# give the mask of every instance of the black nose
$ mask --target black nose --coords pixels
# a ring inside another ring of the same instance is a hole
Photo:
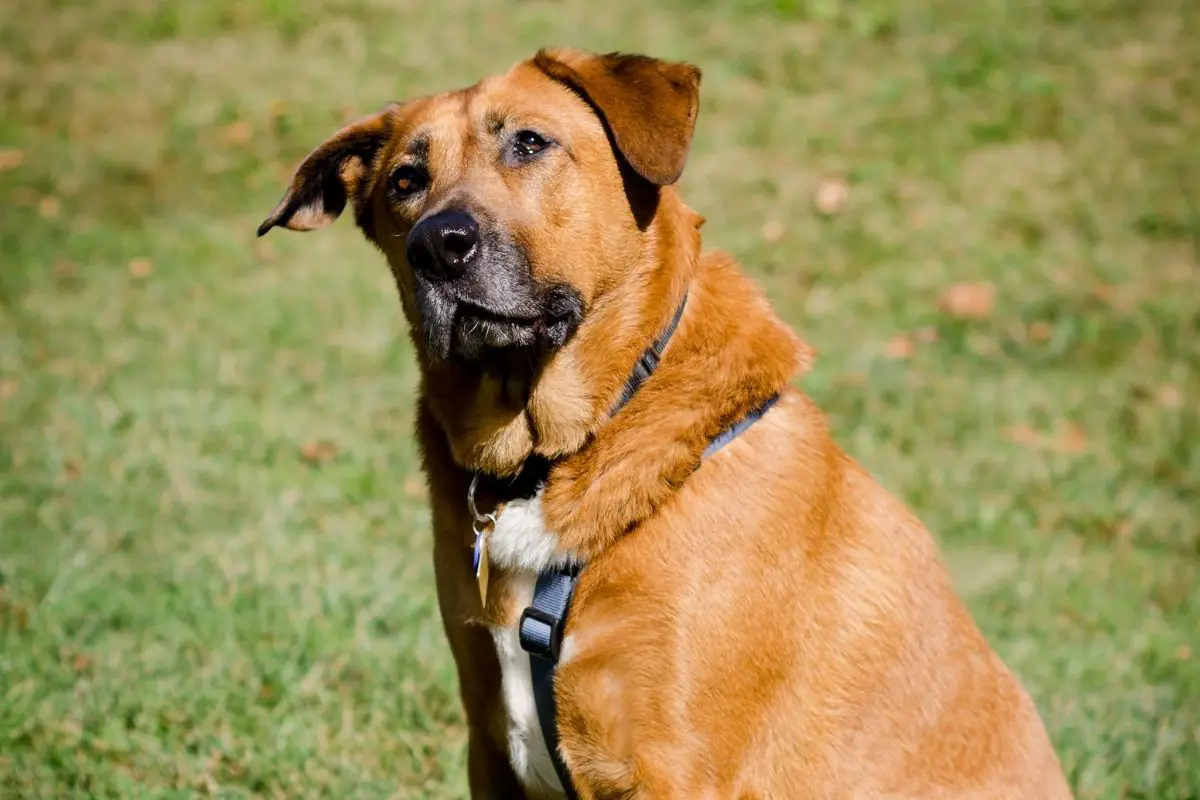
[[[407,240],[406,254],[411,267],[429,279],[445,280],[461,276],[476,258],[479,250],[479,226],[473,217],[465,212],[452,210],[438,213],[419,222],[411,231]]]

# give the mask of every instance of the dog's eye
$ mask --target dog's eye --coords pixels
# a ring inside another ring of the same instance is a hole
[[[426,187],[427,177],[423,171],[411,165],[403,165],[394,172],[391,179],[391,183],[394,193],[400,197],[408,197],[421,191]]]
[[[549,144],[546,139],[533,131],[525,130],[516,134],[514,148],[517,154],[524,158],[528,158],[538,154],[547,148]]]

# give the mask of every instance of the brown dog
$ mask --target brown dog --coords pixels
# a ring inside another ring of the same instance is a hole
[[[470,726],[469,779],[474,798],[557,797],[564,791],[545,745],[516,628],[538,572],[569,562],[583,562],[553,683],[561,757],[581,798],[1063,798],[1071,795],[1033,703],[981,636],[951,587],[928,531],[830,440],[820,411],[789,383],[809,365],[809,352],[728,256],[700,252],[700,219],[671,188],[684,167],[697,114],[700,73],[694,67],[642,57],[551,50],[470,88],[396,105],[340,131],[301,163],[288,193],[260,228],[314,229],[334,220],[349,202],[360,229],[389,259],[420,361],[419,436],[432,495],[438,596]],[[480,506],[500,509],[490,537],[490,581],[482,604],[472,564],[468,485],[481,475]],[[640,355],[670,324],[681,313],[653,374],[618,412],[613,410]],[[700,458],[711,440],[778,394],[776,405],[713,458]],[[540,488],[522,493],[500,479],[539,472]]]

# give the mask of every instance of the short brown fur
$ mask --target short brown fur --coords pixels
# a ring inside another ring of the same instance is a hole
[[[554,50],[462,91],[395,105],[337,134],[303,162],[287,195],[263,225],[307,229],[328,222],[349,202],[360,226],[390,262],[422,365],[418,433],[432,498],[438,599],[460,679],[469,730],[469,779],[473,798],[525,797],[507,760],[497,652],[483,624],[512,624],[520,613],[508,575],[494,571],[486,608],[481,607],[471,569],[465,493],[473,471],[510,476],[533,454],[555,459],[544,494],[544,515],[564,549],[587,558],[566,632],[572,649],[556,680],[562,753],[582,798],[1063,798],[1071,796],[1034,705],[980,634],[951,588],[928,531],[831,441],[821,412],[789,382],[807,368],[812,355],[728,255],[701,252],[698,218],[671,187],[683,169],[696,119],[699,71],[647,58]],[[466,194],[498,216],[527,250],[535,278],[570,281],[587,311],[571,339],[542,363],[480,370],[431,358],[421,338],[404,238],[417,216]],[[495,168],[488,131],[505,119],[541,121],[562,138],[564,151],[544,172],[513,174]],[[686,293],[686,311],[656,374],[618,415],[608,416],[637,356],[666,324]],[[435,178],[419,212],[388,200],[386,178],[423,141]],[[783,399],[762,420],[709,461],[699,458],[708,440],[778,391]]]

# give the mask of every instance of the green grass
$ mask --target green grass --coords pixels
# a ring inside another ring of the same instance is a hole
[[[460,86],[553,42],[685,58],[704,68],[703,110],[684,191],[707,220],[707,243],[738,255],[822,356],[803,386],[828,410],[840,441],[931,526],[982,629],[1034,695],[1079,798],[1200,798],[1200,47],[1200,7],[1189,0],[908,1],[610,2],[448,0],[209,0],[205,3],[51,2],[0,6],[0,659],[0,797],[463,797],[465,732],[432,594],[428,516],[410,436],[415,369],[386,267],[347,222],[319,234],[252,238],[298,158],[346,119],[407,95]],[[991,284],[995,306],[965,320],[939,310],[939,297],[956,283]],[[848,202],[832,216],[814,211],[813,193],[834,177],[849,182]]]

